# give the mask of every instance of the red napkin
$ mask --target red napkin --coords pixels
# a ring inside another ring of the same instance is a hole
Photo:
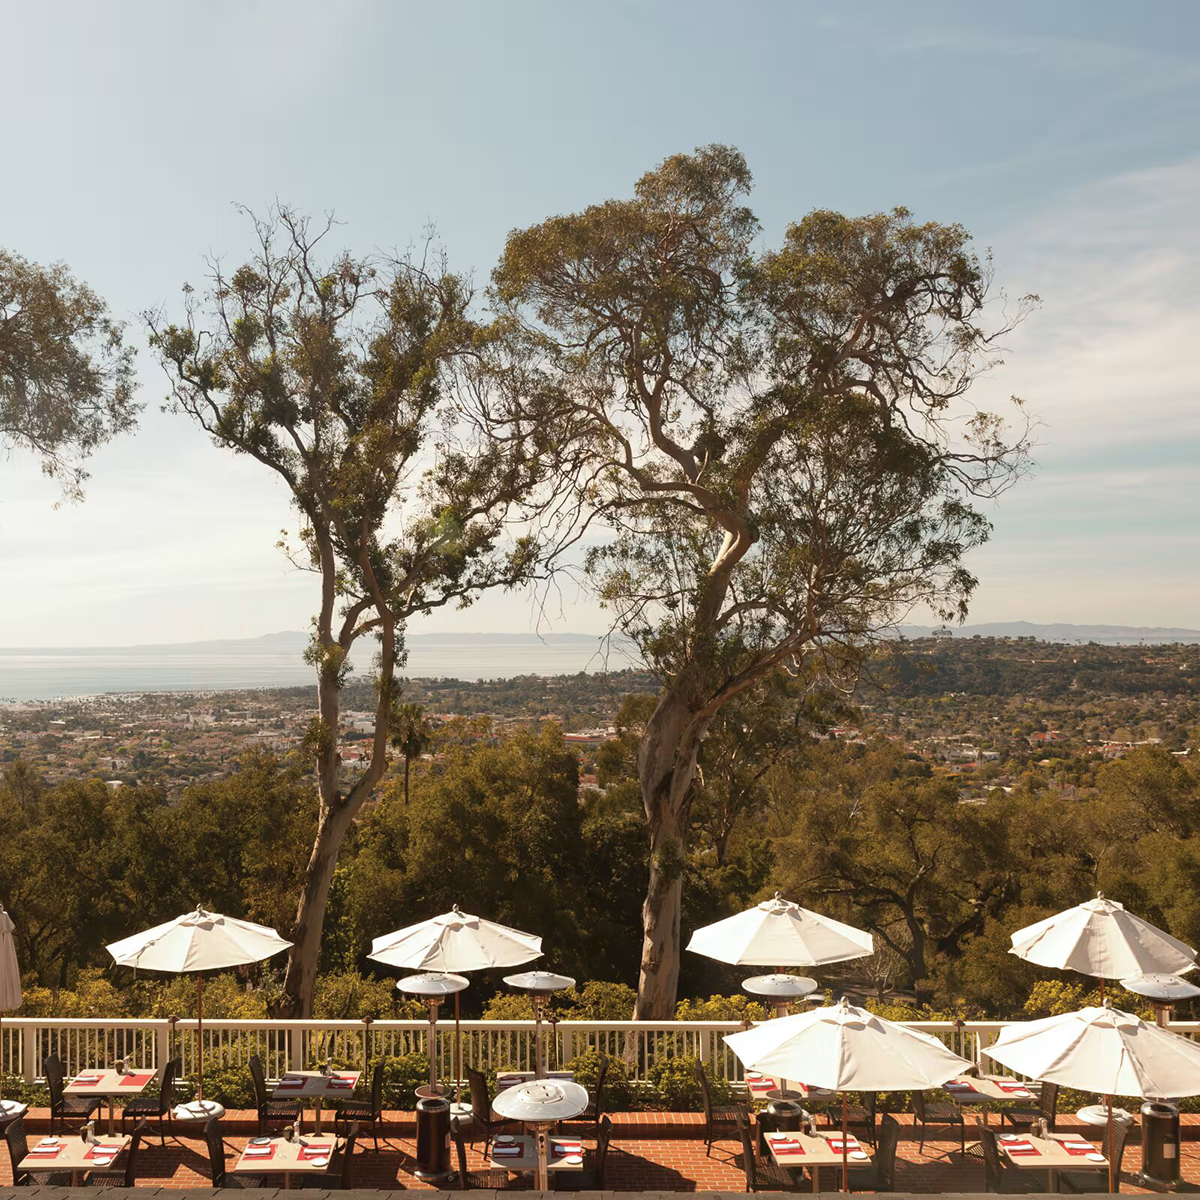
[[[333,1147],[329,1145],[315,1145],[302,1147],[299,1156],[302,1159],[307,1159],[328,1158],[332,1156]]]
[[[557,1156],[566,1156],[582,1154],[582,1143],[572,1144],[554,1143],[552,1149],[553,1154]]]
[[[268,1159],[274,1156],[276,1148],[274,1144],[266,1147],[257,1146],[255,1147],[248,1147],[244,1153],[244,1157],[251,1159]]]
[[[100,1084],[101,1078],[97,1076],[83,1076],[72,1080],[70,1086],[80,1087],[85,1086],[96,1086]]]
[[[1013,1094],[1027,1096],[1033,1095],[1024,1084],[1013,1082],[999,1082],[998,1086],[1000,1090],[1008,1094]]]
[[[142,1074],[128,1074],[122,1077],[120,1086],[133,1086],[142,1087],[149,1083],[153,1077],[153,1072]]]
[[[1025,1141],[1012,1142],[1002,1143],[1004,1150],[1011,1154],[1028,1155],[1038,1155],[1041,1153],[1031,1142]]]
[[[331,1088],[353,1088],[357,1081],[355,1077],[333,1077],[328,1080],[327,1086]]]
[[[974,1087],[969,1081],[963,1080],[952,1080],[943,1085],[946,1090],[953,1091],[975,1091]]]
[[[1070,1142],[1064,1141],[1060,1143],[1069,1154],[1079,1156],[1091,1154],[1096,1152],[1095,1148],[1092,1144],[1085,1142]]]
[[[798,1153],[802,1154],[805,1152],[803,1146],[798,1140],[792,1139],[772,1139],[770,1143],[775,1150],[790,1153]]]
[[[492,1155],[495,1157],[521,1157],[524,1153],[524,1148],[519,1145],[501,1145],[492,1147]]]
[[[98,1158],[109,1159],[114,1157],[124,1148],[121,1146],[108,1146],[97,1143],[93,1145],[85,1156],[86,1159],[91,1160]]]
[[[839,1137],[828,1137],[828,1141],[831,1148],[840,1153],[843,1148],[843,1140]],[[855,1137],[850,1137],[846,1139],[845,1145],[848,1151],[853,1151],[861,1148]]]
[[[40,1146],[33,1147],[27,1152],[33,1156],[51,1158],[57,1156],[63,1148],[61,1145],[44,1147]]]
[[[302,1078],[297,1079],[285,1077],[276,1085],[276,1090],[283,1089],[299,1089],[303,1087],[306,1081]]]

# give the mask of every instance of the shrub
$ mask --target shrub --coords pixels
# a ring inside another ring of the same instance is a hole
[[[592,980],[587,982],[580,988],[573,988],[563,993],[564,1008],[560,1015],[562,1019],[575,1020],[626,1020],[631,1018],[637,996],[636,990],[626,984]]]
[[[225,1062],[207,1055],[204,1062],[204,1098],[215,1101],[229,1108],[253,1108],[256,1101],[248,1065]],[[198,1081],[194,1072],[186,1076],[194,1092]]]
[[[429,1073],[428,1058],[417,1052],[403,1055],[385,1057],[384,1064],[383,1098],[385,1107],[410,1111],[415,1108],[416,1101],[415,1090],[428,1082]]]
[[[620,1057],[610,1056],[605,1086],[604,1108],[608,1111],[627,1111],[632,1107],[634,1091],[626,1062]],[[599,1075],[601,1053],[595,1050],[590,1050],[568,1061],[564,1067],[574,1072],[575,1080],[588,1090],[589,1095],[593,1094]]]
[[[685,999],[677,1004],[676,1019],[691,1021],[760,1021],[768,1019],[771,1013],[767,1005],[743,995],[724,996],[714,995],[707,998]]]
[[[654,1088],[659,1106],[669,1111],[701,1111],[703,1106],[700,1085],[696,1075],[697,1057],[692,1055],[668,1055],[656,1060],[649,1069],[647,1082]],[[734,1090],[726,1080],[715,1078],[710,1067],[705,1067],[713,1103],[719,1105],[731,1103]]]

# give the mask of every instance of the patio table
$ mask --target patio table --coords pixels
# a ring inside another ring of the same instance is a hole
[[[109,1136],[113,1134],[115,1126],[115,1099],[119,1096],[131,1097],[141,1094],[157,1076],[158,1072],[152,1069],[148,1070],[129,1068],[122,1074],[113,1069],[90,1069],[79,1072],[64,1086],[64,1095],[78,1096],[105,1097],[108,1103],[108,1118],[107,1129]]]
[[[530,1136],[520,1136],[505,1140],[503,1135],[493,1143],[488,1162],[494,1168],[510,1172],[535,1172],[539,1164],[535,1138]],[[583,1167],[583,1148],[580,1138],[560,1137],[550,1137],[547,1160],[547,1170],[581,1171]],[[505,1147],[515,1147],[517,1152],[505,1151]]]
[[[987,1128],[991,1103],[1027,1100],[1035,1098],[1035,1093],[1027,1085],[1013,1077],[1001,1076],[964,1076],[948,1081],[943,1087],[953,1102],[961,1108],[979,1107],[983,1127]]]
[[[241,1153],[235,1169],[237,1173],[281,1176],[283,1189],[290,1188],[292,1175],[327,1174],[338,1139],[333,1135],[304,1135],[289,1143],[283,1136],[252,1140]]]
[[[320,1134],[323,1101],[328,1098],[347,1098],[352,1095],[363,1072],[350,1070],[344,1071],[336,1070],[327,1075],[319,1071],[288,1071],[270,1090],[271,1097],[276,1100],[297,1099],[314,1099],[314,1133]]]
[[[1048,1192],[1057,1191],[1057,1176],[1059,1169],[1107,1171],[1109,1161],[1078,1133],[1051,1134],[1045,1138],[1028,1135],[1002,1135],[996,1142],[1010,1164],[1022,1170],[1046,1170],[1048,1179]]]
[[[507,1071],[497,1074],[497,1088],[498,1092],[525,1082],[531,1081],[537,1077],[535,1071]],[[574,1071],[548,1071],[543,1078],[553,1080],[574,1082]]]
[[[776,1163],[787,1170],[809,1168],[814,1193],[820,1192],[820,1172],[822,1167],[841,1168],[843,1160],[841,1135],[839,1131],[814,1136],[801,1132],[767,1132],[766,1142]],[[872,1157],[853,1134],[847,1136],[847,1154],[851,1169],[869,1166]]]
[[[103,1136],[88,1144],[79,1134],[57,1137],[45,1137],[32,1147],[18,1165],[18,1170],[40,1172],[71,1172],[73,1187],[82,1187],[85,1176],[92,1170],[111,1169],[131,1140],[129,1135]]]
[[[745,1081],[752,1099],[761,1100],[798,1100],[830,1102],[836,1098],[835,1091],[810,1086],[798,1081],[788,1080],[788,1089],[782,1089],[778,1078],[764,1075],[748,1070],[745,1074]]]

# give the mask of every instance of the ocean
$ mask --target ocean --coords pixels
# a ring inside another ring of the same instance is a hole
[[[303,635],[276,635],[248,641],[143,647],[0,650],[0,703],[115,693],[157,691],[201,691],[308,686],[313,683],[313,671],[302,659]],[[598,638],[575,635],[552,635],[545,641],[528,635],[440,639],[434,634],[410,639],[407,665],[401,674],[415,678],[458,678],[466,681],[528,675],[550,675],[622,669],[634,664],[617,650],[606,657]],[[374,642],[361,652],[362,669],[353,674],[368,673]]]

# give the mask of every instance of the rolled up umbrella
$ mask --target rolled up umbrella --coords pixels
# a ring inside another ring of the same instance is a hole
[[[2,1060],[3,1038],[3,1012],[14,1010],[22,1004],[22,992],[19,966],[17,961],[13,934],[15,927],[11,918],[0,903],[0,1101],[3,1101],[3,1065]]]

